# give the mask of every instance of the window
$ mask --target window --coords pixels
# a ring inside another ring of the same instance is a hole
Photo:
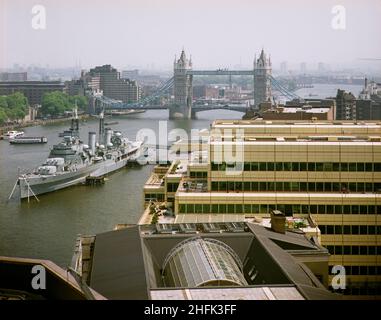
[[[368,214],[375,214],[375,206],[368,206]]]
[[[381,163],[374,163],[374,171],[379,172],[381,171]]]
[[[218,212],[221,213],[226,213],[226,204],[219,204],[219,207]]]
[[[318,205],[318,213],[321,214],[325,214],[325,205]]]
[[[284,164],[283,162],[284,171],[290,171],[292,170],[292,166],[290,162],[285,162]]]
[[[365,167],[364,163],[357,163],[357,171],[359,172],[363,172],[365,168]]]
[[[334,213],[337,214],[342,214],[342,206],[340,205],[335,205],[334,208]]]
[[[349,225],[344,225],[343,228],[343,234],[350,235],[351,233],[351,229]]]
[[[262,191],[267,191],[267,183],[265,182],[260,182],[259,185],[260,185],[259,190]]]
[[[363,205],[360,205],[360,214],[367,214],[367,206]]]
[[[357,246],[352,246],[351,250],[352,248],[352,255],[358,255],[359,253],[359,247]]]
[[[345,206],[342,206],[343,210],[343,214],[350,214],[351,212],[351,206],[347,205],[343,205]]]
[[[300,171],[307,171],[307,163],[303,162],[301,162],[300,165]]]
[[[289,182],[284,182],[283,185],[284,191],[291,191],[291,183]]]
[[[294,205],[293,204],[292,209],[293,214],[297,214],[301,213],[300,209],[300,205]]]
[[[359,233],[359,226],[352,225],[351,227],[352,229],[352,235],[358,235]]]
[[[252,163],[251,164],[251,171],[258,171],[259,169],[259,163],[258,162],[254,162]]]
[[[251,204],[245,204],[244,207],[244,213],[246,214],[250,214],[251,212]]]
[[[210,213],[210,205],[208,204],[203,204],[203,213]]]
[[[236,204],[235,207],[235,213],[243,213],[243,208],[242,204]]]
[[[351,209],[352,209],[352,214],[358,214],[359,212],[359,207],[357,205],[353,205]]]
[[[267,163],[267,171],[274,171],[275,166],[274,163],[270,162],[271,163]]]
[[[252,189],[252,191],[259,191],[259,183],[257,182],[253,182],[251,183]]]
[[[293,164],[292,162],[292,171],[299,171],[299,163],[298,162],[294,162]]]
[[[327,234],[332,235],[330,234],[334,234],[334,226],[332,225],[327,225]]]
[[[351,172],[355,172],[356,170],[356,166],[357,168],[356,163],[349,163],[349,171]]]
[[[311,192],[315,192],[315,183],[309,182],[308,185],[308,191]]]
[[[179,212],[182,213],[186,213],[186,208],[185,204],[179,204]]]
[[[299,183],[297,182],[291,182],[291,191],[299,191]]]
[[[305,182],[300,182],[300,191],[302,192],[306,192],[307,190],[307,183]]]
[[[235,208],[234,204],[228,204],[227,207],[227,213],[235,213]]]
[[[340,188],[340,183],[334,182],[332,186],[332,191],[337,192],[341,191]]]
[[[225,182],[219,182],[219,190],[225,192],[227,191],[227,183]]]
[[[341,255],[342,253],[342,246],[335,246],[334,249],[334,254],[337,255]]]
[[[202,204],[195,204],[195,213],[202,213],[203,212],[202,209]]]
[[[317,205],[310,205],[310,213],[315,214],[317,214],[318,213],[317,208],[318,208]]]
[[[218,206],[218,204],[212,204],[212,213],[219,213]]]
[[[277,171],[283,171],[283,163],[282,162],[278,162],[275,164],[276,170]]]
[[[341,171],[345,171],[343,172],[348,171],[348,163],[341,163]]]
[[[360,249],[360,255],[367,255],[367,246],[361,246],[359,247]]]
[[[211,190],[214,191],[218,191],[219,189],[219,187],[218,182],[213,182],[215,181],[211,182]]]
[[[245,162],[244,165],[244,171],[251,171],[251,166],[249,162]]]
[[[337,235],[341,235],[343,233],[342,230],[342,226],[340,225],[335,225],[334,229],[335,227],[335,234]]]
[[[324,163],[323,166],[323,171],[333,171],[333,163]]]
[[[308,171],[315,171],[315,163],[308,163]]]
[[[340,170],[340,163],[333,163],[332,167],[332,171],[339,172]]]
[[[316,171],[323,171],[323,163],[316,163]]]
[[[251,191],[251,183],[249,182],[244,182],[243,187],[244,185],[244,191]]]
[[[332,205],[326,205],[326,214],[333,214],[334,212],[334,206]]]
[[[365,166],[365,171],[368,172],[372,172],[373,170],[373,163],[366,163]]]
[[[276,182],[276,191],[283,191],[283,182]]]
[[[267,169],[266,162],[261,162],[259,167],[260,171],[267,171]]]
[[[260,213],[260,205],[256,204],[253,204],[251,205],[252,213]],[[266,211],[267,213],[267,208],[265,209]]]
[[[194,204],[187,204],[187,213],[194,213],[195,212],[194,209]]]
[[[320,182],[319,182],[317,183],[316,184],[316,191],[320,192],[324,191],[324,183]]]
[[[324,185],[324,191],[327,192],[331,192],[332,190],[332,183],[330,182],[325,182]]]
[[[349,246],[343,246],[343,254],[346,255],[350,255],[351,253],[351,247]]]

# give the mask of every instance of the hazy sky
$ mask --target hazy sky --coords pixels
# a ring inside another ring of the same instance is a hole
[[[255,54],[263,47],[270,53],[275,66],[285,59],[290,64],[305,61],[312,64],[321,61],[329,63],[350,63],[359,58],[381,58],[381,0],[268,0],[264,1],[248,0],[81,0],[0,0],[0,68],[11,67],[14,63],[58,66],[73,66],[80,61],[83,68],[108,63],[117,67],[136,66],[145,67],[154,63],[154,67],[171,69],[175,53],[179,55],[182,47],[193,56],[194,68],[213,67],[232,67],[238,64],[251,65]],[[32,28],[32,9],[37,3],[46,7],[46,30],[36,30]],[[346,30],[333,30],[331,23],[334,16],[331,11],[336,4],[346,8]]]

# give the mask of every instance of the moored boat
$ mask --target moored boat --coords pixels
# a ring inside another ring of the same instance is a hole
[[[31,137],[21,136],[9,140],[10,144],[40,144],[47,143],[47,141],[48,141],[46,137]]]

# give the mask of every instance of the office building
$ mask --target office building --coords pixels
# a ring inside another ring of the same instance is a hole
[[[57,81],[16,81],[14,82],[0,82],[0,95],[9,95],[17,92],[21,92],[28,99],[29,105],[33,106],[37,105],[41,105],[43,94],[55,91],[59,91],[63,92],[65,87],[64,83]]]
[[[380,243],[381,225],[378,217],[381,213],[381,123],[370,123],[315,121],[238,121],[221,120],[213,123],[207,143],[200,146],[190,160],[177,160],[169,166],[157,166],[144,188],[146,206],[153,201],[164,201],[173,209],[176,222],[200,220],[205,221],[239,221],[255,217],[266,217],[276,208],[290,217],[311,217],[321,231],[321,242],[330,252],[329,266],[341,265],[345,267],[347,279],[346,294],[371,298],[381,294],[381,248]],[[329,284],[333,277],[330,269]]]
[[[121,79],[120,74],[117,70],[110,65],[104,65],[102,66],[98,66],[94,68],[89,71],[89,76],[94,77],[99,77],[99,88],[103,91],[103,95],[109,98],[122,101],[126,103],[131,103],[138,102],[141,97],[141,89],[137,82],[127,79]]]

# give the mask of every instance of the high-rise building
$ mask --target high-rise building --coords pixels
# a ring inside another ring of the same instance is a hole
[[[193,147],[194,153],[191,160],[177,160],[168,167],[158,166],[144,189],[146,203],[153,200],[172,203],[176,222],[240,221],[244,219],[268,217],[273,210],[279,210],[289,217],[310,219],[320,231],[313,229],[331,254],[329,261],[329,285],[333,278],[332,268],[337,265],[345,267],[346,277],[345,294],[372,297],[381,294],[381,222],[379,218],[381,211],[381,122],[364,123],[320,121],[316,122],[299,121],[239,121],[220,120],[214,122],[209,134],[205,133],[208,143]]]
[[[110,65],[104,65],[102,66],[98,66],[94,68],[89,71],[89,75],[93,77],[99,76],[100,82],[99,86],[102,91],[104,96],[117,100],[120,100],[126,103],[131,103],[140,101],[141,95],[141,89],[136,81],[132,81],[128,79],[121,79],[120,74],[117,70]]]
[[[255,57],[254,66],[254,102],[256,107],[258,107],[260,103],[270,101],[272,96],[271,91],[271,79],[270,79],[272,71],[271,63],[271,59],[266,56],[263,49],[262,50],[260,56],[257,60]]]

